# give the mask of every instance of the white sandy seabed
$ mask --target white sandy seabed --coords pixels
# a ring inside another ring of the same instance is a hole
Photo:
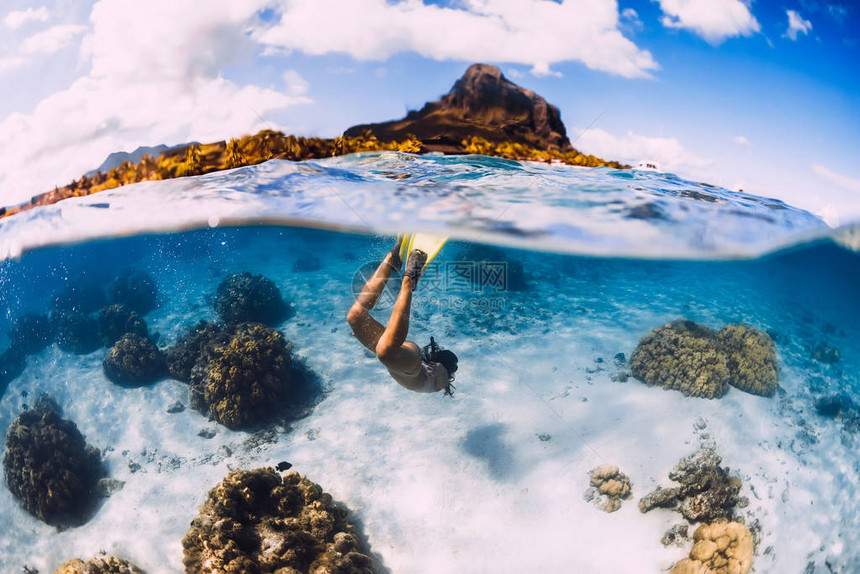
[[[353,298],[349,280],[362,260],[385,252],[367,240],[294,244],[286,239],[277,246],[246,245],[244,250],[212,252],[212,258],[166,264],[155,255],[135,264],[156,276],[163,305],[145,318],[167,344],[199,319],[215,319],[208,297],[227,271],[247,270],[273,278],[297,312],[279,328],[326,383],[326,396],[306,418],[268,434],[230,431],[191,409],[170,415],[166,409],[177,400],[189,406],[187,386],[169,379],[144,388],[126,390],[107,381],[100,368],[105,349],[83,356],[69,355],[52,346],[33,358],[0,400],[0,425],[4,429],[39,392],[50,392],[91,443],[102,450],[109,477],[125,482],[86,525],[59,532],[26,513],[6,488],[0,489],[0,571],[19,572],[24,565],[47,573],[72,557],[88,558],[101,550],[132,561],[150,573],[182,571],[182,539],[209,490],[232,469],[250,469],[286,461],[346,505],[384,567],[395,573],[496,572],[660,572],[687,554],[689,547],[662,547],[662,533],[684,519],[668,509],[641,514],[636,501],[659,485],[672,486],[667,475],[680,458],[692,453],[700,443],[715,444],[726,465],[743,479],[743,491],[751,503],[740,513],[761,525],[755,572],[823,572],[860,570],[857,448],[843,438],[838,422],[817,418],[802,399],[806,373],[787,364],[793,348],[779,344],[783,395],[765,399],[732,390],[721,400],[696,400],[636,382],[612,383],[615,353],[630,353],[643,333],[686,311],[713,327],[721,327],[718,311],[655,289],[650,307],[630,308],[621,300],[647,278],[606,274],[606,289],[592,286],[601,279],[585,275],[535,284],[528,292],[503,294],[504,312],[433,312],[430,305],[417,310],[410,336],[423,345],[432,333],[461,357],[455,398],[412,393],[398,386],[352,336],[344,318]],[[634,496],[613,514],[605,513],[584,500],[589,471],[606,461],[630,475]],[[298,254],[312,248],[328,265],[321,271],[302,273],[290,270]],[[554,272],[537,261],[528,269],[538,277]],[[733,290],[715,279],[708,288]],[[204,428],[215,432],[211,439],[197,435]],[[341,255],[350,250],[358,258],[350,262]]]

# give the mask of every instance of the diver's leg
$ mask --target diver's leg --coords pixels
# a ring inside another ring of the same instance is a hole
[[[383,326],[369,315],[369,311],[374,308],[384,290],[393,268],[399,268],[399,248],[403,238],[399,237],[394,249],[388,253],[374,273],[364,286],[350,309],[348,313],[347,320],[352,329],[354,334],[365,347],[374,352],[378,341],[384,330]]]
[[[414,344],[404,345],[408,332],[414,283],[411,278],[405,276],[395,305],[388,323],[378,340],[375,351],[381,362],[389,369],[400,372],[410,372],[415,370],[420,360],[420,354]]]

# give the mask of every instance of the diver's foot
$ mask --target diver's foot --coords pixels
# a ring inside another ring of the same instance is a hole
[[[392,249],[390,253],[391,257],[390,256],[389,264],[394,271],[400,271],[402,267],[402,260],[400,255],[402,243],[406,240],[405,234],[399,234],[395,245]]]
[[[410,253],[406,267],[405,276],[410,278],[412,282],[412,286],[413,292],[416,287],[419,279],[422,274],[428,257],[426,253],[420,250],[416,249]]]

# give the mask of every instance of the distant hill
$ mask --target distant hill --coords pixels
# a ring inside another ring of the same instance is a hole
[[[136,164],[147,154],[154,158],[158,158],[161,153],[168,151],[186,147],[190,145],[201,145],[195,142],[173,146],[169,146],[162,144],[155,146],[141,146],[129,153],[124,151],[111,153],[99,167],[86,173],[87,176],[92,176],[99,172],[106,173],[114,168],[118,168],[125,161],[129,161]]]
[[[163,145],[138,148],[132,152],[114,152],[97,168],[61,187],[33,196],[28,202],[11,206],[0,206],[0,219],[42,205],[48,205],[67,198],[84,196],[133,183],[199,175],[215,171],[253,165],[273,159],[300,161],[364,152],[396,151],[407,153],[439,152],[453,154],[474,154],[526,161],[539,161],[591,167],[606,166],[618,169],[630,168],[623,164],[579,152],[570,143],[558,109],[540,96],[509,81],[496,66],[473,63],[446,95],[399,120],[354,126],[346,130],[343,137],[328,139],[290,135],[275,130],[263,130],[255,134],[204,144],[193,142],[170,147]]]
[[[558,108],[546,102],[544,98],[509,81],[495,65],[473,64],[453,86],[451,90],[437,101],[426,103],[421,110],[410,112],[405,118],[381,123],[363,124],[351,127],[343,133],[348,137],[357,137],[369,132],[382,141],[401,140],[411,135],[418,139],[428,151],[463,152],[463,140],[476,136],[492,143],[510,142],[522,144],[545,150],[569,151],[573,149],[567,136]]]

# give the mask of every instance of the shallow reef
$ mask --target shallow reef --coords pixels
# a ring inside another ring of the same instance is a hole
[[[79,559],[74,559],[65,563],[55,570],[54,574],[144,574],[144,572],[129,561],[111,556],[101,555],[93,558],[85,562]]]
[[[660,386],[666,389],[678,390],[687,396],[707,398],[718,398],[723,396],[728,389],[729,373],[724,354],[718,350],[716,336],[712,330],[685,319],[679,319],[653,330],[642,338],[632,354],[630,361],[633,376],[651,386]]]
[[[124,269],[110,284],[108,290],[111,302],[115,304],[123,304],[143,316],[158,307],[156,282],[148,273],[133,269]]]
[[[115,304],[100,309],[97,319],[98,331],[104,347],[112,347],[124,334],[131,333],[144,337],[148,337],[148,328],[146,323],[139,314],[128,306],[123,304]]]
[[[253,275],[247,272],[229,274],[217,287],[214,305],[216,313],[228,324],[248,322],[260,323],[271,326],[279,323],[287,315],[287,307],[278,288],[273,281],[262,275]]]
[[[31,313],[26,313],[16,320],[9,331],[10,348],[14,348],[27,355],[38,353],[53,342],[55,333],[54,328],[47,316],[43,314]]]
[[[51,318],[56,327],[56,339],[58,347],[64,351],[79,354],[87,354],[101,347],[101,339],[99,335],[98,322],[92,317],[79,311],[70,311],[63,313],[54,313]]]
[[[141,386],[156,381],[166,373],[166,367],[163,353],[151,341],[137,334],[129,333],[122,336],[113,346],[103,360],[103,369],[106,377],[113,382],[125,386]]]
[[[88,519],[97,501],[97,482],[104,474],[99,450],[88,445],[74,422],[61,418],[58,406],[52,399],[41,396],[32,409],[25,410],[9,427],[6,437],[6,451],[3,458],[3,463],[6,485],[27,511],[48,524],[60,527],[81,525]]]
[[[184,562],[187,574],[256,572],[261,573],[365,574],[374,572],[372,558],[360,552],[358,540],[353,526],[347,522],[347,510],[333,503],[331,495],[324,492],[321,487],[295,472],[287,473],[283,478],[272,467],[247,471],[233,471],[211,491],[183,540]]]
[[[593,470],[590,474],[590,486],[586,491],[585,496],[586,500],[591,501],[599,508],[610,513],[620,509],[622,500],[631,499],[632,492],[629,477],[620,471],[616,465],[603,464]]]
[[[718,331],[717,338],[720,349],[726,357],[726,362],[729,373],[729,384],[745,392],[763,396],[773,396],[778,386],[778,365],[774,343],[768,334],[746,325],[731,324]]]
[[[107,304],[107,298],[102,288],[94,283],[85,281],[78,281],[80,282],[70,283],[51,297],[51,306],[54,312],[62,313],[75,312],[87,314],[94,312]]]
[[[9,348],[0,355],[0,395],[1,397],[9,383],[22,373],[26,365],[26,356],[16,348]]]
[[[521,261],[511,257],[503,250],[492,246],[477,244],[468,244],[461,249],[454,258],[454,262],[448,273],[458,275],[457,280],[465,279],[472,283],[473,287],[478,290],[517,291],[523,291],[528,289],[528,281]],[[450,276],[448,280],[455,280]]]
[[[688,557],[681,560],[671,569],[670,574],[746,574],[752,566],[754,547],[753,535],[743,524],[736,522],[718,522],[718,523],[700,525],[693,534],[694,545]]]
[[[811,354],[812,358],[816,361],[829,364],[834,364],[840,362],[841,356],[838,348],[824,341],[821,341],[812,349]]]
[[[701,447],[693,454],[680,460],[676,466],[669,474],[669,478],[680,485],[676,487],[664,488],[660,487],[640,500],[639,505],[640,512],[646,513],[655,508],[667,508],[679,511],[689,522],[712,522],[718,519],[734,519],[735,507],[740,503],[746,503],[746,499],[741,499],[738,495],[742,486],[740,478],[729,475],[729,469],[720,466],[721,458],[712,448]]]
[[[204,349],[218,335],[224,330],[214,323],[201,320],[184,334],[179,337],[174,345],[165,350],[165,358],[170,375],[175,379],[185,382],[189,382],[191,378],[191,372],[195,364],[200,357]]]
[[[241,324],[215,338],[206,346],[191,373],[191,404],[196,409],[231,429],[238,429],[269,418],[288,396],[294,386],[291,368],[291,353],[292,345],[287,343],[279,332],[259,324]]]
[[[680,391],[687,396],[706,398],[720,398],[727,392],[729,385],[749,393],[762,396],[773,396],[778,386],[778,364],[775,347],[771,338],[767,333],[746,325],[736,324],[729,325],[716,333],[707,327],[686,319],[678,319],[653,330],[642,338],[632,354],[630,363],[633,376],[649,385]]]

